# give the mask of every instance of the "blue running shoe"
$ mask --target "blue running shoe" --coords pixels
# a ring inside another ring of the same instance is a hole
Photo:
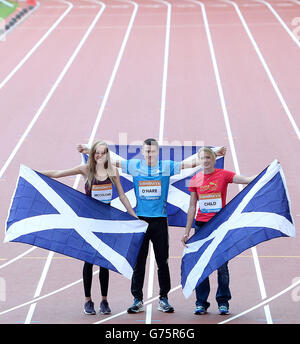
[[[142,312],[144,311],[143,302],[142,300],[139,300],[135,298],[134,301],[133,305],[127,309],[127,312],[130,314]]]
[[[229,310],[227,306],[220,306],[219,309],[219,314],[221,315],[225,315],[229,314]]]
[[[197,306],[194,312],[195,315],[202,315],[207,313],[207,309],[206,311],[205,307],[201,306]]]
[[[103,315],[112,313],[111,312],[111,310],[107,301],[108,300],[102,300],[100,304],[100,313]]]
[[[166,313],[172,313],[174,312],[174,308],[168,303],[168,299],[166,297],[162,297],[159,302],[158,306],[158,310]]]
[[[94,303],[90,300],[91,301],[87,301],[84,305],[84,313],[88,315],[95,315],[96,313],[95,309],[94,308]]]

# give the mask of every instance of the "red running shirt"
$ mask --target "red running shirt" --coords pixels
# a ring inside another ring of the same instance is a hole
[[[196,221],[200,221],[205,222],[209,221],[215,214],[223,208],[226,204],[227,187],[230,182],[231,184],[236,173],[229,171],[221,169],[215,169],[213,173],[207,174],[203,174],[203,172],[200,172],[194,176],[191,180],[189,187],[189,192],[197,192],[199,210],[196,217]]]

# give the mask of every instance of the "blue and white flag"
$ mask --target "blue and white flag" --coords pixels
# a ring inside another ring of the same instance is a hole
[[[280,164],[275,160],[248,185],[218,213],[187,241],[187,247],[184,249],[181,266],[181,282],[184,296],[188,298],[196,287],[215,270],[231,259],[247,249],[256,245],[261,242],[269,240],[277,237],[295,236],[295,229],[290,210],[290,204],[284,176]]]
[[[53,251],[113,270],[120,273],[130,279],[132,275],[134,265],[147,228],[148,224],[128,214],[92,198],[74,189],[33,170],[21,164],[17,185],[7,220],[5,242],[12,241],[26,243]]]
[[[170,176],[170,183],[167,204],[168,223],[170,226],[185,227],[186,223],[190,199],[190,193],[188,189],[191,178],[200,171],[201,167],[199,166],[193,168],[183,169],[179,175]],[[196,158],[198,150],[201,146],[160,146],[159,159],[163,160],[184,161],[182,160],[188,161]],[[137,145],[109,145],[111,157],[116,160],[143,159],[141,151],[142,147]],[[119,168],[120,180],[122,185],[128,199],[134,209],[136,205],[136,199],[134,191],[134,187],[131,176],[124,173]],[[124,206],[120,201],[116,189],[113,192],[111,205],[121,210],[124,210]],[[224,156],[217,157],[215,167],[217,168],[224,168]],[[83,153],[83,163],[87,162],[88,156]],[[221,147],[212,147],[215,151]]]

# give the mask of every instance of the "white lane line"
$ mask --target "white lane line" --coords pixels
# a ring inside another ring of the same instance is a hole
[[[48,271],[50,267],[51,262],[54,255],[54,252],[50,252],[48,255],[43,271],[38,284],[33,298],[35,299],[35,298],[39,297],[46,278]],[[25,324],[29,324],[30,323],[36,307],[37,303],[32,303],[34,304],[31,304],[25,320]]]
[[[102,6],[91,24],[80,42],[76,49],[74,53],[71,57],[59,78],[58,77],[59,82],[55,83],[56,87],[52,89],[51,97],[59,83],[73,62],[75,58],[83,46],[85,42],[94,28],[100,17],[105,9],[106,5],[101,2],[98,3]],[[53,251],[50,251],[44,266],[34,297],[35,298],[39,296],[45,281],[54,253]],[[37,303],[33,303],[30,307],[25,320],[25,323],[28,324],[30,323]],[[77,189],[80,178],[76,178],[73,187],[75,189]],[[45,107],[42,107],[42,111],[43,109]]]
[[[160,118],[159,137],[158,141],[160,145],[163,143],[163,138],[165,118],[166,96],[167,83],[168,67],[169,56],[170,34],[171,12],[172,7],[170,3],[166,1],[152,0],[164,5],[167,6],[166,31],[165,37],[164,56],[163,70],[162,85],[161,102],[160,113]],[[148,300],[153,296],[154,278],[154,273],[155,259],[153,247],[152,243],[150,242],[150,248],[149,271],[148,276],[147,295]],[[152,304],[150,303],[146,308],[146,324],[151,324],[152,320]]]
[[[118,69],[129,37],[135,18],[138,9],[138,5],[134,2],[130,1],[125,2],[132,4],[134,7],[129,24],[124,37],[118,56],[114,67],[101,105],[94,124],[89,140],[88,144],[90,145],[94,141],[96,132],[103,114],[104,109],[116,75]],[[43,272],[38,285],[36,293],[34,297],[38,297],[43,285],[48,271],[50,266],[51,261],[54,255],[54,252],[50,251],[46,262],[44,268]],[[102,5],[102,7],[88,30],[89,34],[91,32],[106,6],[103,2],[93,1]],[[36,306],[36,304],[31,304],[30,308],[26,318],[25,323],[30,323]],[[78,174],[74,183],[73,187],[75,190],[78,186],[80,180],[80,176]]]
[[[291,285],[269,298],[250,308],[229,318],[227,318],[223,321],[218,323],[219,324],[224,324],[234,320],[251,312],[257,309],[266,305],[272,301],[276,300],[277,299],[281,296],[294,289],[298,286],[300,285],[300,278],[295,278]],[[108,321],[123,315],[127,314],[126,310],[113,315],[108,317],[102,320],[96,322],[93,324],[100,324]],[[159,296],[156,296],[149,300],[144,303],[147,304],[151,303],[159,298]],[[176,291],[181,288],[181,284],[180,286],[175,287],[170,290],[170,293]],[[297,300],[298,300],[299,296],[299,289],[297,290],[296,288],[295,292]]]
[[[300,5],[300,1],[298,0],[289,0],[292,2],[296,4]]]
[[[286,31],[299,48],[300,48],[300,42],[297,38],[288,27],[279,15],[274,9],[271,5],[271,4],[263,0],[253,0],[255,1],[266,5]],[[287,4],[290,5],[292,4]]]
[[[88,37],[105,8],[105,3],[90,26],[83,37],[65,66],[57,79],[53,85],[50,91],[47,95],[42,104],[36,113],[26,129],[14,148],[9,157],[3,166],[0,171],[0,178],[2,177],[8,167],[23,143],[29,133],[39,118],[39,117],[52,97],[56,90],[74,61],[78,54]]]
[[[119,317],[119,316],[127,314],[127,310],[123,311],[108,317],[102,320],[98,321],[92,324],[100,324],[108,321],[115,318]],[[154,297],[144,302],[145,305],[150,306],[151,306],[152,309],[152,303],[157,300],[159,299],[159,295]],[[170,294],[177,290],[181,288],[181,285],[180,285],[171,289],[169,293]],[[149,314],[146,314],[146,322],[147,320],[147,316],[149,316]],[[0,314],[1,316],[1,312]]]
[[[130,22],[132,22],[131,23],[127,30],[126,34],[123,40],[123,43],[121,48],[115,65],[114,70],[110,79],[109,84],[107,87],[110,91],[117,69],[116,65],[117,67],[120,63],[120,60],[122,55],[124,51],[124,46],[125,48],[124,42],[127,42],[129,33],[131,29],[133,21],[133,19],[136,15],[136,11],[133,12]],[[104,107],[106,103],[109,94],[110,93],[106,91],[106,95],[103,99],[103,101],[97,116],[96,122],[95,122],[92,133],[91,138],[95,137],[95,133],[99,124],[101,118],[103,113]],[[1,269],[11,264],[20,259],[24,256],[30,253],[38,247],[33,247],[28,250],[0,266],[0,270]],[[77,188],[80,180],[80,175],[76,176],[73,188]],[[4,172],[0,172],[0,179],[1,177],[5,171]],[[97,0],[93,0],[93,2],[98,3]],[[134,5],[136,5],[135,2]]]
[[[121,61],[122,56],[124,52],[125,48],[136,14],[138,7],[136,3],[129,1],[130,3],[134,5],[134,10],[132,14],[130,22],[127,30],[116,62],[109,83],[101,106],[96,119],[89,142],[93,141],[96,131],[103,113],[104,108],[115,77],[116,73]],[[48,257],[46,262],[36,291],[34,297],[35,299],[39,296],[46,277],[47,273],[49,269],[52,258],[53,258],[54,252],[49,252]],[[36,306],[36,302],[31,304],[25,320],[26,324],[30,323]],[[72,188],[77,188],[81,176],[77,176],[74,184]],[[105,5],[101,3],[103,6],[99,13],[101,15],[105,7]],[[91,25],[95,24],[99,17],[98,14],[94,21]],[[25,252],[28,253],[32,251],[31,249]],[[24,254],[19,256],[20,259]],[[6,262],[5,266],[9,264]],[[39,300],[40,298],[36,299]]]
[[[53,291],[46,294],[30,300],[28,301],[0,312],[0,316],[3,315],[7,314],[11,312],[38,302],[52,296],[62,292],[80,283],[82,283],[83,279],[82,278],[78,280],[77,280],[66,285]],[[93,324],[96,324],[104,322],[105,322],[113,318],[115,318],[124,314],[128,314],[126,310],[123,311],[108,317]],[[145,303],[146,305],[150,303],[151,303],[159,298],[159,296],[156,296],[151,299],[146,301]],[[181,288],[180,284],[179,286],[175,287],[170,290],[170,294],[171,293]],[[99,273],[99,269],[95,271],[94,270],[93,275],[98,275]],[[300,279],[299,282],[300,284]]]
[[[166,31],[165,41],[164,56],[164,62],[163,75],[162,84],[161,105],[160,118],[159,139],[159,144],[163,144],[163,138],[164,128],[165,118],[166,96],[167,81],[168,71],[169,49],[170,41],[170,35],[171,13],[171,8],[172,10],[171,4],[165,1],[159,1],[162,3],[166,5],[167,7]]]
[[[228,322],[232,321],[257,309],[271,302],[295,288],[300,285],[300,280],[298,277],[293,283],[286,288],[271,297],[248,309],[242,312],[219,323],[220,324],[224,324]],[[82,278],[46,294],[35,299],[30,300],[26,302],[2,311],[0,312],[0,316],[22,308],[24,307],[45,299],[52,296],[62,292],[82,282]],[[123,315],[127,314],[126,310],[118,313],[111,316],[105,317],[105,319],[100,320],[92,324],[100,324]],[[153,302],[159,298],[159,296],[157,296],[145,302],[146,305]],[[170,290],[170,294],[177,290],[181,288],[181,285],[178,285]],[[93,275],[98,275],[99,270],[93,271]],[[296,289],[297,296],[300,292]]]
[[[138,4],[132,1],[127,1],[125,0],[125,2],[132,4],[134,7],[124,38],[112,73],[105,93],[99,110],[98,113],[97,118],[92,131],[88,144],[90,147],[95,138],[96,133],[98,126],[103,114],[109,95],[119,67],[121,60],[123,56],[126,45],[131,32],[138,8]]]
[[[0,91],[6,84],[17,72],[41,45],[55,29],[61,22],[65,17],[71,10],[73,8],[73,4],[67,1],[60,1],[67,4],[68,4],[68,8],[66,10],[51,27],[44,35],[34,46],[25,56],[16,66],[5,78],[0,84]]]
[[[55,290],[44,295],[33,299],[18,305],[5,310],[0,312],[0,316],[11,312],[17,310],[21,308],[32,304],[45,299],[49,297],[64,291],[82,282],[83,281],[82,277],[81,279],[75,281]],[[99,273],[99,269],[95,271],[94,270],[93,275],[95,275]]]
[[[290,111],[283,97],[267,64],[249,28],[239,8],[235,2],[228,0],[220,0],[220,1],[232,4],[234,7],[250,40],[261,62],[270,81],[285,112],[299,140],[300,140],[300,131],[291,112]]]
[[[252,307],[240,313],[221,322],[218,324],[224,324],[231,321],[236,319],[249,313],[267,304],[276,299],[295,288],[296,286],[300,285],[300,279],[298,279],[288,287],[271,297]]]
[[[26,255],[30,253],[38,247],[31,247],[31,248],[19,255],[13,258],[7,262],[1,265],[0,268],[1,269],[11,264],[20,259]]]
[[[189,0],[200,5],[202,10],[202,14],[210,52],[214,72],[215,76],[221,105],[230,146],[232,154],[235,170],[237,174],[241,174],[239,166],[235,147],[232,133],[225,99],[218,66],[214,48],[207,17],[205,7],[203,3],[199,1]],[[253,257],[256,273],[262,298],[265,298],[266,294],[264,283],[256,249],[255,247],[251,248]],[[267,320],[271,323],[270,311],[266,308],[265,312]],[[239,188],[240,192],[243,188],[239,183]]]
[[[147,297],[148,301],[153,295],[154,279],[154,273],[155,259],[153,247],[153,246],[150,240],[149,246],[150,250],[149,265],[148,279],[147,292]],[[147,324],[151,324],[152,314],[152,304],[148,304],[146,308],[146,316],[145,323]]]

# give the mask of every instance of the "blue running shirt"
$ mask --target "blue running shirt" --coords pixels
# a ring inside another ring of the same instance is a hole
[[[122,172],[133,176],[134,189],[137,201],[136,213],[138,216],[151,217],[167,217],[166,207],[170,180],[170,176],[172,176],[180,173],[181,162],[166,160],[159,160],[156,165],[151,167],[146,164],[145,160],[133,159],[128,160],[122,160]]]

